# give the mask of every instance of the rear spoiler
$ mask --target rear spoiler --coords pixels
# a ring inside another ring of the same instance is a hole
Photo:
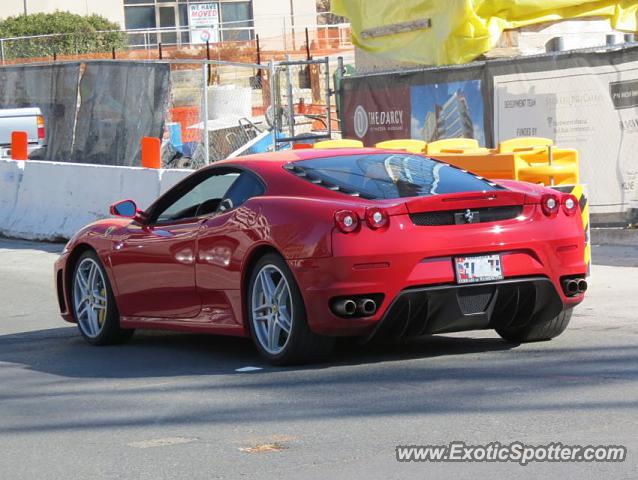
[[[519,205],[538,205],[541,200],[541,195],[534,193],[526,193],[508,190],[496,190],[498,191],[468,192],[436,195],[424,197],[413,197],[404,199],[380,202],[390,215],[397,215],[430,211],[462,210],[469,208],[482,208]]]

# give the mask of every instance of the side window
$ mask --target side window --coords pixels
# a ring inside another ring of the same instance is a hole
[[[156,223],[163,223],[205,215],[214,213],[217,209],[221,200],[225,195],[231,185],[238,180],[240,173],[233,172],[219,175],[214,175],[207,177],[190,189],[185,192],[162,210],[156,214]]]
[[[225,208],[235,208],[240,206],[249,199],[263,194],[265,190],[260,180],[253,174],[248,172],[244,172],[236,180],[228,190],[224,197]],[[230,200],[230,205],[226,205],[227,200]]]

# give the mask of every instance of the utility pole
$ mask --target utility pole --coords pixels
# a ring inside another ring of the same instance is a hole
[[[293,50],[296,50],[295,28],[295,15],[294,0],[290,0],[290,16],[291,20],[292,40],[292,46]]]
[[[28,7],[27,9],[28,0],[23,0],[24,11],[24,15],[27,16],[28,14]]]

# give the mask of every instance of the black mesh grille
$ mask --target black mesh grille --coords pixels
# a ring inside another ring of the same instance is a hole
[[[470,209],[473,214],[474,220],[471,222],[466,222],[463,216],[467,210],[458,210],[427,212],[422,212],[410,214],[413,223],[418,226],[438,226],[459,224],[472,223],[484,223],[505,220],[515,218],[522,214],[522,206],[505,206],[501,207],[494,207],[474,209]]]
[[[494,287],[482,287],[478,286],[459,290],[458,297],[459,305],[463,314],[470,314],[484,312],[494,292]]]

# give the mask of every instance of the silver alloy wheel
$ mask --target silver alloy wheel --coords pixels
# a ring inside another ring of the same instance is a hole
[[[282,352],[289,340],[292,328],[293,310],[291,292],[286,278],[279,268],[269,263],[260,269],[253,284],[251,304],[253,325],[257,340],[265,351],[272,355],[276,355]]]
[[[94,338],[98,336],[102,330],[106,318],[107,308],[107,301],[106,284],[101,269],[95,260],[88,258],[84,258],[80,263],[76,271],[73,289],[74,310],[77,322],[83,333],[90,338]]]

